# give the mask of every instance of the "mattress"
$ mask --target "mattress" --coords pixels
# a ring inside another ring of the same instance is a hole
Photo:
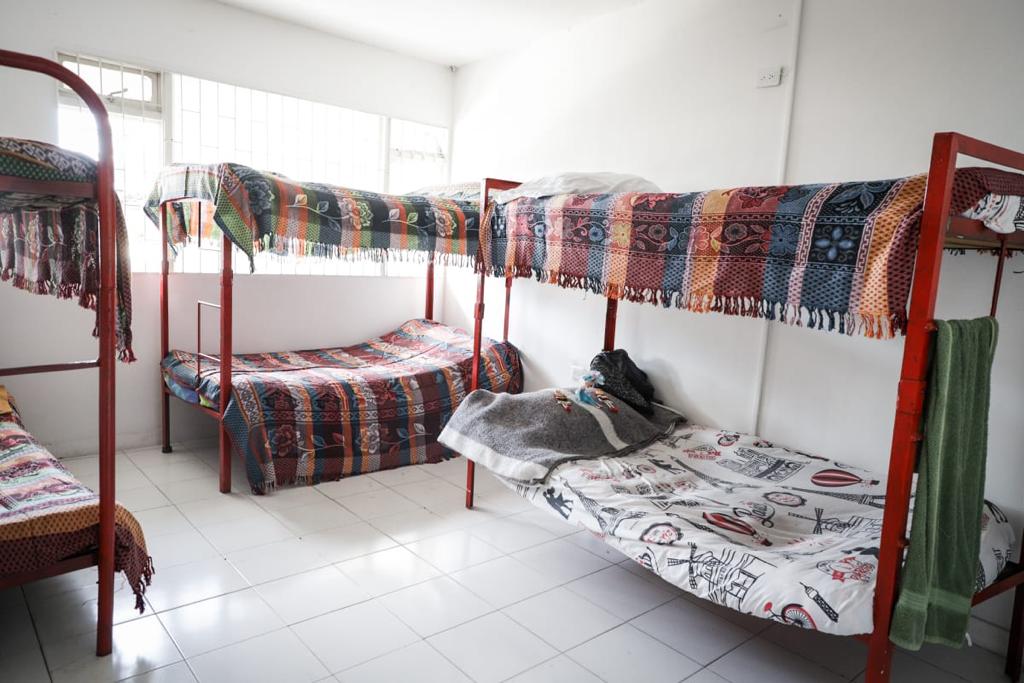
[[[96,551],[98,545],[99,497],[80,482],[26,431],[12,402],[0,401],[0,578],[22,575],[45,569],[60,561]],[[136,596],[137,606],[141,611],[144,603],[142,597],[152,575],[152,569],[142,529],[133,515],[118,504],[115,510],[115,569],[124,573]],[[7,396],[0,386],[0,397]]]
[[[440,460],[453,454],[435,440],[469,389],[472,364],[472,336],[462,330],[433,321],[418,319],[408,321],[392,332],[357,345],[315,350],[235,355],[232,360],[232,393],[226,408],[225,421],[235,452],[244,459],[248,480],[254,492],[264,493],[286,483],[312,484],[349,475]],[[214,408],[220,405],[219,363],[202,358],[197,371],[196,354],[173,350],[162,362],[163,375],[170,392],[184,400]],[[510,343],[482,340],[480,387],[497,392],[518,392],[522,385],[522,370],[518,352]]]
[[[757,437],[685,424],[666,438],[625,457],[569,462],[555,468],[544,484],[526,485],[503,479],[508,486],[541,508],[594,533],[613,547],[671,583],[702,598],[746,614],[839,635],[870,633],[873,625],[872,607],[885,496],[884,476],[814,455],[782,448]],[[978,590],[994,581],[1006,565],[1016,537],[1003,512],[987,501],[982,518],[982,535],[977,580]]]

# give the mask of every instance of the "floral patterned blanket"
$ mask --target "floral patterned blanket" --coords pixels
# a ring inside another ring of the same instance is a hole
[[[224,418],[234,449],[243,458],[253,492],[266,492],[287,483],[310,484],[403,465],[439,461],[453,453],[437,442],[437,437],[469,390],[472,361],[472,336],[462,330],[423,319],[406,322],[395,331],[354,346],[306,351],[234,355],[231,394]],[[162,363],[165,381],[174,395],[215,408],[220,405],[219,364],[203,358],[197,374],[196,355],[174,350]],[[484,340],[481,351],[480,387],[496,392],[519,392],[522,386],[522,370],[519,355],[513,345]]]
[[[258,171],[239,164],[228,163],[212,165],[171,165],[162,172],[144,210],[159,227],[161,205],[168,204],[167,238],[171,244],[182,244],[191,237],[212,235],[215,226],[249,257],[252,268],[254,253],[265,250],[282,255],[385,259],[395,254],[461,265],[474,264],[478,250],[478,208],[475,202],[428,194],[403,196],[374,193],[309,182],[297,182],[276,174]]]
[[[889,180],[767,187],[747,187],[680,194],[657,193],[592,194],[525,197],[489,209],[481,235],[482,268],[494,275],[530,276],[559,286],[586,289],[611,298],[658,303],[697,312],[711,311],[771,319],[875,337],[891,337],[906,330],[908,300],[927,177],[923,175]],[[951,212],[967,213],[1001,231],[1014,230],[1014,216],[986,197],[1024,196],[1024,175],[990,169],[966,168],[957,171]]]
[[[76,197],[47,196],[18,192],[0,192],[0,280],[11,281],[16,287],[38,294],[49,294],[66,299],[75,298],[81,307],[96,310],[99,292],[99,220],[97,202]],[[29,180],[96,183],[96,163],[89,158],[45,143],[12,138],[0,138],[0,175]],[[127,231],[119,200],[115,196],[116,218],[116,287],[117,291],[116,330],[120,359],[130,363],[134,358],[132,347],[132,312],[130,252]]]

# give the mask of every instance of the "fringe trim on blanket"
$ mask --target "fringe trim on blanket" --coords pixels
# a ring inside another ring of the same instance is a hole
[[[886,339],[905,334],[907,326],[907,315],[905,311],[878,314],[799,306],[784,302],[772,302],[750,297],[685,294],[672,290],[623,286],[605,283],[601,279],[552,272],[521,265],[495,265],[490,267],[478,266],[477,271],[498,277],[533,277],[538,281],[566,288],[585,290],[604,297],[639,303],[648,303],[685,310],[696,313],[716,312],[728,315],[773,320],[796,326],[804,326],[814,329],[834,331],[849,335],[859,333],[870,338]]]
[[[50,295],[60,299],[69,300],[76,299],[79,306],[86,309],[96,311],[98,298],[96,294],[85,291],[81,283],[55,283],[48,281],[40,282],[15,273],[10,269],[0,270],[0,281],[9,282],[16,288],[38,295]],[[120,362],[131,363],[137,360],[132,348],[132,337],[130,332],[123,334],[119,328],[114,330],[117,335],[118,357]],[[99,338],[99,331],[97,323],[92,330],[92,337]]]
[[[432,250],[406,249],[390,247],[345,247],[291,237],[268,235],[263,239],[253,243],[254,253],[266,253],[281,257],[295,257],[325,260],[343,260],[349,262],[372,262],[376,263],[395,262],[427,263],[431,261],[439,265],[469,268],[475,268],[478,261],[476,254],[465,254]]]

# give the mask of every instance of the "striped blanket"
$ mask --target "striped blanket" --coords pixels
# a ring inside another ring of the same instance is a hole
[[[925,175],[890,180],[770,187],[749,187],[680,194],[642,193],[571,195],[516,199],[489,209],[481,237],[482,269],[493,275],[529,276],[564,287],[581,288],[612,298],[657,303],[696,312],[716,311],[728,314],[774,319],[852,334],[858,330],[870,337],[890,337],[904,331],[926,181]],[[1024,196],[1024,176],[991,169],[959,169],[954,188],[952,212],[985,220],[984,201],[988,196]]]
[[[307,351],[235,355],[233,361],[232,393],[224,417],[235,451],[244,458],[252,491],[261,493],[288,483],[310,484],[403,465],[438,461],[453,454],[436,440],[454,410],[468,393],[472,363],[472,338],[466,332],[428,320],[412,320],[390,333],[355,346]],[[174,350],[162,363],[165,381],[175,396],[215,408],[220,405],[219,364],[203,359],[197,375],[196,355]],[[483,340],[480,387],[498,392],[522,390],[522,371],[518,351],[509,344]]]
[[[11,281],[16,287],[38,294],[49,294],[66,299],[76,298],[81,307],[96,310],[99,291],[99,221],[96,201],[70,197],[46,196],[17,192],[0,192],[0,280]],[[45,143],[11,138],[0,138],[0,175],[36,181],[96,183],[96,163],[89,158]],[[119,200],[115,196],[117,249],[116,258],[117,320],[116,324],[117,344],[121,361],[133,362],[131,323],[132,319],[131,268],[127,231]]]
[[[229,163],[212,165],[172,165],[164,169],[145,207],[147,215],[160,226],[160,205],[169,202],[167,238],[171,244],[181,244],[194,236],[209,237],[215,226],[249,257],[251,268],[255,252],[267,250],[280,255],[385,259],[396,253],[465,266],[475,261],[478,249],[478,212],[476,203],[435,195],[389,195],[337,187],[319,183],[299,182],[237,164]]]
[[[15,409],[10,405],[10,412],[0,415],[0,578],[11,576],[46,568],[58,561],[94,551],[98,544],[99,499],[95,493],[76,480],[72,474],[25,430]],[[136,597],[136,607],[141,611],[144,606],[143,595],[151,580],[153,570],[142,529],[130,512],[118,505],[115,512],[115,569],[124,573]]]

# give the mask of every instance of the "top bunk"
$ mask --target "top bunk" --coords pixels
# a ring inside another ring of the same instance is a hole
[[[394,195],[357,190],[313,182],[301,182],[232,162],[208,165],[176,164],[164,168],[144,209],[151,220],[165,231],[165,237],[171,245],[182,245],[191,239],[212,237],[215,229],[248,256],[251,270],[255,270],[254,254],[265,251],[284,256],[381,260],[399,258],[468,266],[476,262],[479,244],[478,202],[465,198],[459,187],[450,193],[439,188],[412,195]]]
[[[118,358],[126,362],[133,362],[132,337],[131,265],[127,231],[121,207],[113,186],[113,168],[110,153],[110,128],[103,103],[85,82],[59,64],[40,57],[0,50],[1,65],[52,76],[72,89],[96,116],[101,150],[100,161],[43,142],[0,136],[0,279],[30,292],[77,300],[79,305],[97,312],[97,322],[93,332],[104,347],[104,334],[108,329],[114,333]],[[94,366],[98,361],[5,370],[3,374]],[[108,325],[106,309],[113,313],[114,323]]]
[[[642,192],[552,194],[549,183],[519,185],[506,181],[485,181],[485,188],[516,191],[491,197],[481,234],[481,272],[494,276],[526,277],[568,288],[584,289],[611,299],[658,304],[695,312],[717,312],[886,339],[906,332],[908,303],[925,206],[927,174],[885,180],[737,188],[684,193]],[[958,168],[951,177],[943,215],[948,216],[945,247],[956,250],[989,250],[1005,255],[1024,246],[1024,175],[992,168]],[[963,155],[990,155],[993,148],[1009,155],[999,162],[1024,167],[1017,154],[957,135]]]

